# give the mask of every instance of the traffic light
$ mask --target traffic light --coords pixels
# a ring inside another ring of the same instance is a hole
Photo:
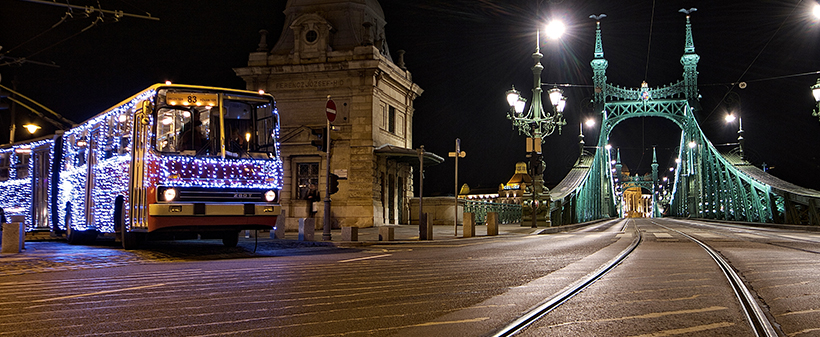
[[[317,136],[318,140],[312,140],[311,143],[314,146],[316,146],[318,151],[325,152],[325,148],[327,140],[327,129],[328,128],[324,127],[320,129],[311,129],[311,133]]]
[[[329,194],[334,194],[338,192],[339,191],[338,182],[339,177],[335,174],[331,173],[330,176],[330,183],[329,188],[330,186]]]

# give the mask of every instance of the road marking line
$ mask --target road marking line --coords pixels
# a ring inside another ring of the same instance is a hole
[[[809,328],[807,329],[806,329],[788,334],[786,335],[790,337],[806,333],[820,330],[820,328]]]
[[[392,256],[392,254],[383,254],[381,255],[371,256],[367,257],[357,258],[345,260],[338,261],[338,263],[343,263],[356,261],[372,259],[377,258]]]
[[[719,322],[721,323],[716,323],[696,326],[684,328],[676,329],[665,330],[652,333],[633,336],[634,337],[657,337],[687,334],[713,329],[733,326],[736,324],[729,322]]]
[[[491,317],[478,317],[478,318],[459,320],[454,321],[432,322],[423,323],[412,325],[410,326],[413,327],[434,326],[439,325],[452,324],[456,324],[471,323],[484,321],[489,319]]]
[[[775,316],[779,317],[780,316],[794,315],[799,314],[804,314],[815,313],[820,312],[820,309],[809,309],[811,310],[806,310],[789,312],[775,315]]]
[[[657,232],[659,233],[653,233],[656,238],[672,238],[672,235],[668,233],[662,232],[664,233]]]
[[[576,324],[587,323],[615,322],[636,319],[645,319],[660,318],[672,315],[687,314],[693,314],[700,313],[723,310],[727,310],[727,307],[717,306],[711,306],[711,307],[695,309],[688,309],[663,312],[657,312],[639,315],[610,318],[606,318],[587,320],[583,320],[561,323],[552,325],[548,327],[557,327]]]
[[[142,286],[127,288],[111,290],[102,291],[91,293],[81,294],[58,297],[31,301],[36,303],[53,301],[65,299],[82,297],[113,293],[134,290],[149,288],[162,286],[167,285],[163,283],[158,284]]]

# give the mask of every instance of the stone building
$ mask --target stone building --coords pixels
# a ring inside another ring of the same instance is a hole
[[[413,164],[419,165],[412,141],[413,102],[423,91],[412,79],[411,73],[404,67],[402,50],[391,54],[386,41],[384,12],[376,0],[288,0],[285,11],[286,19],[280,37],[271,49],[267,44],[267,31],[260,31],[261,39],[257,51],[250,53],[247,67],[235,68],[236,74],[244,80],[248,90],[265,90],[275,96],[281,119],[281,154],[283,158],[285,184],[281,200],[288,228],[296,227],[298,218],[316,216],[317,227],[321,227],[323,208],[320,202],[312,207],[310,197],[318,187],[321,201],[325,193],[325,154],[311,144],[327,123],[325,108],[329,95],[336,105],[337,115],[331,131],[331,171],[339,176],[339,192],[332,195],[332,221],[335,226],[369,227],[376,225],[408,223],[409,199],[412,195]],[[441,162],[442,158],[428,152],[424,165]]]

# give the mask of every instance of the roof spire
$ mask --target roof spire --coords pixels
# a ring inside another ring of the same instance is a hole
[[[596,38],[595,47],[594,58],[599,59],[604,59],[604,53],[603,51],[601,35],[600,20],[606,17],[606,14],[600,14],[598,15],[590,15],[590,18],[596,20]]]
[[[685,54],[695,54],[695,49],[691,30],[690,15],[691,13],[697,11],[697,8],[692,8],[688,9],[680,9],[679,12],[686,14],[686,27],[685,50]]]

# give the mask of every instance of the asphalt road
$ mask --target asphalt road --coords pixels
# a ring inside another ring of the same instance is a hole
[[[546,235],[513,235],[429,242],[388,244],[351,248],[326,247],[283,247],[261,257],[241,248],[232,250],[201,243],[150,246],[140,253],[125,252],[114,247],[78,247],[66,258],[98,261],[94,268],[79,267],[74,270],[54,268],[32,273],[0,275],[0,336],[385,336],[485,336],[599,267],[629,245],[635,234],[629,229],[636,225],[644,239],[630,256],[605,276],[525,331],[524,335],[584,336],[595,335],[645,336],[698,335],[747,335],[751,332],[721,272],[702,250],[675,232],[656,225],[654,221],[697,237],[717,249],[747,281],[780,330],[790,336],[809,336],[820,332],[817,246],[820,241],[818,234],[725,227],[648,219],[628,222],[619,220],[587,227],[578,231]]]

